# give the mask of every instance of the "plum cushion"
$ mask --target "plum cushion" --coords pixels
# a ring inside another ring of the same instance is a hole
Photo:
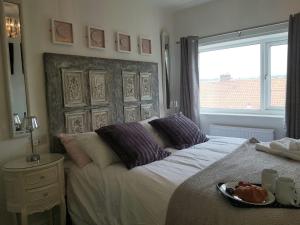
[[[147,131],[142,125],[137,122],[133,122],[129,123],[123,123],[112,125],[107,126],[99,128],[96,132],[113,150],[119,157],[128,169],[147,164],[157,160],[160,160],[170,155],[170,153],[164,150],[156,143],[154,139]]]
[[[181,113],[178,113],[165,118],[156,119],[149,122],[152,126],[160,132],[166,135],[174,148],[178,149],[182,149],[187,148],[194,145],[208,141],[208,139],[206,136],[194,122],[185,116]]]

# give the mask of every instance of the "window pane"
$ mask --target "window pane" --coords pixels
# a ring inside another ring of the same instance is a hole
[[[271,106],[274,107],[285,107],[286,85],[287,61],[287,44],[283,44],[285,45],[281,45],[271,46],[270,50],[271,64],[270,62],[271,70]]]
[[[199,57],[200,89],[200,106],[205,108],[234,109],[260,109],[261,94],[260,87],[260,44],[255,45],[251,45],[239,47],[216,50],[205,52],[200,52]]]

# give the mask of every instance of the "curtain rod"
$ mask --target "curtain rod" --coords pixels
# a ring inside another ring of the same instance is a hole
[[[200,37],[198,35],[198,39],[201,39],[214,37],[224,35],[232,34],[242,32],[253,29],[257,29],[269,26],[277,25],[286,23],[289,21],[287,20],[283,21],[279,21],[281,22],[272,23],[258,26],[248,27],[250,28],[245,28],[233,31],[222,33]],[[176,44],[180,44],[180,41],[177,41]]]

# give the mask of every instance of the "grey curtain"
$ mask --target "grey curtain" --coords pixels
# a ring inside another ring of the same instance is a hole
[[[290,16],[289,23],[288,51],[288,62],[287,83],[286,108],[286,120],[287,136],[293,138],[300,139],[300,13],[295,15]]]
[[[180,93],[180,111],[186,116],[199,125],[200,121],[199,100],[199,82],[198,59],[198,37],[184,37],[180,39],[181,49],[181,60]]]

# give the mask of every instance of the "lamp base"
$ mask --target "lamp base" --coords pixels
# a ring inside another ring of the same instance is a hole
[[[27,157],[27,162],[35,162],[40,160],[40,155],[38,154],[33,154]]]

